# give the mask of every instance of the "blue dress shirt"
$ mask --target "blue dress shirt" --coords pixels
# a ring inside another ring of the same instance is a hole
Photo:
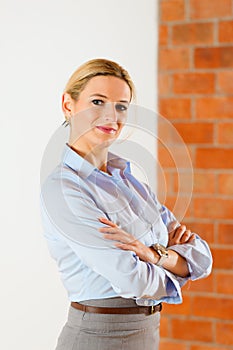
[[[41,214],[44,233],[51,256],[56,260],[62,281],[67,291],[70,300],[79,302],[84,300],[109,298],[119,296],[126,298],[135,298],[137,305],[155,305],[162,301],[169,303],[182,303],[181,287],[189,279],[179,277],[161,267],[141,261],[134,252],[122,250],[114,246],[115,241],[106,240],[97,228],[105,226],[97,218],[104,217],[114,222],[127,232],[133,235],[147,246],[159,243],[167,247],[168,239],[168,225],[176,219],[166,207],[161,205],[148,186],[140,182],[131,174],[129,162],[109,152],[108,157],[108,173],[102,172],[75,152],[66,143],[63,153],[61,162],[48,177],[41,188]],[[190,244],[182,244],[169,247],[184,257],[187,261],[190,273],[189,278],[193,280],[205,277],[211,272],[212,258],[207,243],[198,236]]]

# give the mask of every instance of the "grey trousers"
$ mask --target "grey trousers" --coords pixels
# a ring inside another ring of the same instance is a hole
[[[57,343],[56,350],[158,350],[159,346],[159,336],[160,314],[159,311],[152,315],[147,316],[143,314],[128,315],[112,314],[97,314],[79,311],[70,306],[67,322],[63,328]],[[120,307],[135,306],[135,302],[131,299],[115,298],[110,299],[94,300],[82,302],[82,304],[106,307]]]

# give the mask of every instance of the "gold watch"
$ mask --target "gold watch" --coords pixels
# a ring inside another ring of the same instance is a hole
[[[154,244],[156,245],[152,245],[152,247],[156,252],[159,256],[159,259],[157,263],[155,264],[158,266],[162,266],[162,265],[164,262],[168,257],[168,250],[162,245],[158,243]]]

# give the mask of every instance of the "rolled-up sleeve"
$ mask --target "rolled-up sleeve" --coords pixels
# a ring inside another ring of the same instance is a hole
[[[211,273],[212,265],[212,258],[210,250],[207,243],[203,240],[196,234],[196,238],[190,243],[186,244],[182,244],[170,246],[169,249],[176,251],[180,255],[185,258],[188,264],[189,271],[191,280],[195,280],[206,277]]]
[[[180,244],[169,246],[169,249],[176,251],[181,256],[186,259],[188,266],[190,275],[188,279],[195,280],[206,277],[211,273],[213,260],[212,259],[212,255],[209,247],[206,241],[202,239],[198,234],[195,234],[195,239],[191,242],[186,244]],[[169,231],[169,227],[172,222],[177,221],[173,214],[165,206],[161,206],[161,215],[163,220]],[[183,279],[179,277],[178,279],[184,284],[187,278]]]

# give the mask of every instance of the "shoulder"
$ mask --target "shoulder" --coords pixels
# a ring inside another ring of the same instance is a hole
[[[80,178],[78,173],[66,165],[62,163],[60,163],[47,177],[44,181],[41,186],[41,191],[42,193],[46,191],[58,189],[62,187],[64,188],[67,187],[77,187],[77,183],[81,182],[80,181]]]

